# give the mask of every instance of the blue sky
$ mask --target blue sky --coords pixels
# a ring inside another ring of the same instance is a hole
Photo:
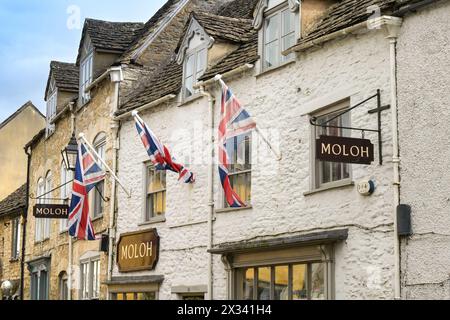
[[[133,21],[146,22],[163,4],[166,0],[129,0],[123,1],[113,0],[0,0],[0,68],[2,75],[0,79],[0,123],[30,99],[41,111],[45,111],[44,93],[51,60],[75,62],[83,24],[86,17],[112,21]]]

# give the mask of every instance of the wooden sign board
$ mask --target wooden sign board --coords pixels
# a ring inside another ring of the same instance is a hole
[[[316,153],[317,159],[321,161],[345,163],[362,164],[370,165],[374,160],[374,146],[370,140],[331,136],[322,136],[317,140],[316,149]]]
[[[40,204],[33,207],[33,215],[35,218],[42,219],[68,219],[69,217],[69,206],[67,205],[58,205],[44,204]]]
[[[157,264],[159,256],[159,237],[155,228],[121,235],[117,247],[117,262],[120,272],[124,273],[129,272],[153,270]]]

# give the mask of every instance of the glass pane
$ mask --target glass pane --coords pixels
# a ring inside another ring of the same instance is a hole
[[[255,278],[254,269],[252,268],[246,270],[244,274],[243,293],[243,300],[253,300],[254,284],[254,276]]]
[[[186,78],[193,75],[194,73],[194,67],[195,57],[196,56],[192,55],[187,58],[185,76]]]
[[[271,280],[271,270],[270,266],[265,268],[259,268],[258,271],[258,291],[257,300],[270,300],[271,298],[270,294]]]
[[[154,213],[153,206],[153,194],[147,196],[147,200],[146,217],[147,221],[151,219],[149,218],[152,218]]]
[[[271,17],[267,19],[266,20],[265,41],[266,44],[275,40],[279,40],[280,25],[279,16],[278,14],[276,15]]]
[[[161,192],[153,194],[153,201],[152,201],[154,205],[153,210],[153,216],[159,215],[163,215],[165,212],[165,192]]]
[[[151,301],[156,300],[156,293],[154,292],[145,292],[147,293],[142,293],[138,294],[138,299],[140,300],[144,300]]]
[[[193,76],[189,76],[191,77],[186,78],[185,83],[185,97],[189,97],[193,95],[194,91],[193,90],[193,84],[194,86],[193,80]]]
[[[289,288],[288,283],[289,285],[289,267],[287,266],[278,266],[280,267],[275,267],[275,286],[274,299],[277,300],[288,300],[289,298],[289,291],[288,293]]]
[[[282,12],[283,25],[283,29],[282,34],[284,36],[290,33],[295,32],[295,25],[296,21],[295,17],[295,13],[289,10],[286,10]]]
[[[277,40],[269,44],[266,44],[265,57],[265,67],[268,68],[273,67],[279,65],[279,58],[280,54],[279,45],[279,41]]]
[[[197,67],[196,65],[197,78],[202,75],[206,68],[207,52],[207,51],[208,50],[204,49],[200,51],[199,51],[197,55]]]
[[[322,174],[322,183],[326,183],[331,182],[331,163],[327,162],[321,162]]]
[[[120,300],[120,301],[124,300],[124,294],[123,293],[119,293],[115,295],[116,297],[115,301],[116,300]]]
[[[343,164],[341,163],[332,163],[332,181],[338,181],[342,179],[342,168]]]
[[[311,264],[311,299],[314,300],[325,300],[325,264],[319,263],[315,264]]]
[[[305,265],[294,265],[293,268],[293,289],[292,287],[293,300],[307,300],[308,298],[307,287],[306,282],[307,284],[307,266]]]
[[[295,45],[295,33],[291,33],[283,38],[283,51],[288,49],[294,45]],[[287,56],[283,56],[283,60],[286,61],[293,59],[294,55],[295,54],[290,54]]]

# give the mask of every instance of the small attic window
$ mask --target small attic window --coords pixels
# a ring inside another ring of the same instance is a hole
[[[50,85],[48,93],[46,119],[46,131],[47,137],[51,135],[55,130],[55,126],[56,125],[52,124],[52,120],[55,118],[57,111],[57,95],[58,91],[55,82],[52,80],[50,83]]]
[[[177,64],[183,64],[183,83],[181,95],[182,100],[189,99],[199,91],[193,88],[197,83],[199,78],[203,75],[207,68],[208,50],[212,45],[214,41],[206,32],[203,27],[199,24],[194,17],[190,22],[188,29],[182,42],[177,57]]]
[[[262,70],[264,71],[272,69],[291,61],[296,57],[292,54],[283,57],[282,52],[294,45],[300,33],[299,6],[295,0],[261,0],[257,7],[254,24],[255,28],[260,30],[260,54],[262,58]]]
[[[194,87],[200,77],[202,76],[206,69],[207,59],[207,48],[201,47],[186,53],[184,68],[184,77],[183,96],[185,99],[190,97],[197,92]]]
[[[90,101],[90,92],[85,91],[88,86],[92,83],[93,79],[94,48],[93,47],[88,39],[86,39],[83,48],[82,59],[80,65],[80,79],[79,100],[81,105],[83,105]]]

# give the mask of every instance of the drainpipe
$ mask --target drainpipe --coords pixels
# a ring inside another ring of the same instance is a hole
[[[215,146],[214,123],[214,108],[215,100],[213,96],[210,92],[206,91],[204,86],[200,86],[200,91],[202,95],[208,98],[208,104],[210,120],[210,125],[209,123],[211,139],[210,137],[211,145],[211,161],[209,175],[209,184],[210,182],[209,191],[209,204],[210,210],[208,218],[208,253],[213,247],[214,241],[213,237],[214,233],[213,225],[215,212],[214,193],[215,159],[214,144]],[[214,300],[213,287],[214,283],[213,262],[213,254],[209,252],[208,271],[208,291],[207,300]]]
[[[120,147],[119,144],[119,121],[114,119],[114,114],[119,110],[120,88],[120,84],[123,79],[123,75],[121,67],[112,67],[110,70],[110,78],[112,83],[114,83],[114,97],[113,108],[111,114],[111,126],[113,142],[112,167],[114,174],[117,174],[117,161],[118,151]],[[114,246],[116,238],[116,199],[117,187],[116,180],[113,178],[111,185],[111,198],[109,222],[109,237],[108,260],[108,271],[107,278],[108,282],[112,280],[113,266]],[[109,301],[109,296],[107,298]]]
[[[22,238],[22,245],[21,252],[22,250],[21,259],[20,282],[20,300],[23,301],[24,299],[24,280],[25,266],[26,244],[26,235],[27,221],[29,206],[30,184],[30,179],[31,157],[31,147],[26,147],[25,152],[27,155],[27,171],[26,194],[26,203],[24,211],[22,217],[23,217]]]
[[[72,283],[73,263],[73,240],[71,236],[69,234],[69,245],[68,270],[68,300],[71,301],[72,299]],[[71,132],[74,133],[75,131],[75,120],[76,122],[75,113],[75,109],[74,104],[72,101],[69,105],[69,109],[71,114]]]
[[[401,263],[400,240],[398,234],[398,229],[397,208],[400,204],[400,158],[399,147],[398,124],[398,107],[397,84],[397,52],[396,48],[397,44],[397,40],[400,30],[402,22],[402,18],[396,18],[396,23],[386,25],[387,36],[390,46],[390,74],[391,114],[392,122],[393,168],[393,193],[394,197],[393,204],[394,234],[394,252],[395,262],[394,266],[395,270],[394,285],[394,292],[396,301],[401,299]]]

